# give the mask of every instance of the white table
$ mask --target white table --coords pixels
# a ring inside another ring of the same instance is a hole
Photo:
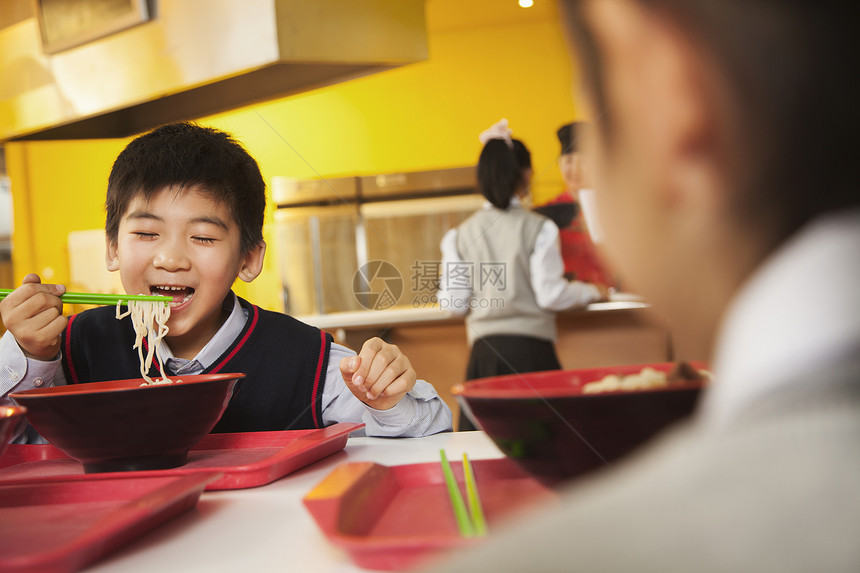
[[[396,465],[438,461],[439,450],[444,448],[450,460],[467,453],[472,460],[504,457],[483,432],[457,432],[410,439],[350,438],[344,450],[271,484],[257,488],[203,493],[196,507],[85,569],[88,573],[217,572],[290,572],[313,573],[366,571],[352,564],[347,554],[329,542],[302,503],[303,497],[339,464],[358,461],[372,461],[387,465]]]

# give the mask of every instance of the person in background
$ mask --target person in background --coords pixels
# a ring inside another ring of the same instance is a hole
[[[614,278],[594,246],[594,238],[589,230],[583,207],[584,193],[591,193],[588,171],[583,151],[583,142],[591,126],[585,122],[573,122],[562,126],[556,131],[561,148],[558,163],[564,186],[564,191],[548,202],[535,208],[535,211],[552,219],[560,229],[560,243],[566,278],[580,280],[610,287],[615,285]]]
[[[561,148],[557,161],[564,188],[558,195],[534,210],[551,218],[562,230],[571,227],[580,215],[579,190],[585,186],[585,172],[581,150],[582,146],[580,139],[585,133],[588,128],[588,124],[584,122],[574,122],[560,126],[556,132]]]
[[[451,430],[453,414],[428,382],[417,380],[414,368],[398,348],[374,337],[366,342],[358,354],[333,342],[330,335],[284,314],[262,309],[236,296],[231,288],[237,278],[249,283],[261,273],[266,246],[262,236],[266,187],[256,161],[226,132],[188,123],[168,124],[136,138],[118,155],[110,173],[106,201],[106,263],[108,270],[119,272],[126,292],[172,296],[169,331],[157,348],[166,372],[160,373],[156,362],[148,374],[152,377],[189,375],[221,371],[246,373],[246,382],[240,383],[213,432],[238,432],[318,428],[338,422],[364,422],[367,436],[413,437]],[[69,317],[62,316],[64,286],[43,283],[32,273],[0,303],[0,314],[8,331],[0,341],[0,404],[8,401],[8,393],[38,387],[140,377],[140,369],[130,317],[117,321],[114,307],[99,307]],[[29,426],[17,441],[41,441]]]
[[[439,298],[440,308],[466,317],[466,335],[471,348],[466,375],[467,380],[492,376],[561,368],[554,346],[556,336],[555,311],[589,304],[605,297],[606,292],[597,286],[581,282],[569,282],[563,276],[563,266],[558,244],[558,228],[550,219],[523,208],[521,202],[528,193],[531,171],[530,155],[525,145],[512,139],[506,120],[502,120],[480,135],[483,146],[477,168],[478,185],[486,200],[482,208],[457,227],[447,232],[441,242],[442,259]],[[475,429],[467,419],[461,415],[458,429]]]
[[[586,104],[593,117],[601,117],[592,139],[600,219],[609,258],[667,321],[674,334],[710,343],[713,379],[694,417],[611,468],[570,484],[558,501],[493,532],[488,542],[435,570],[441,573],[459,571],[521,572],[526,571],[831,573],[860,571],[860,454],[860,128],[860,84],[845,64],[860,49],[853,4],[835,1],[779,0],[564,0],[561,18],[572,38],[586,82]]]

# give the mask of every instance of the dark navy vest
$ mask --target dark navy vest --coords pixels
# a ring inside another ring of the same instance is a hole
[[[247,376],[240,381],[228,406],[213,432],[238,432],[322,428],[322,397],[332,338],[329,334],[286,315],[261,309],[240,298],[239,302],[248,313],[248,319],[241,333],[231,345],[204,373],[243,373]],[[115,319],[115,307],[99,307],[70,317],[63,335],[62,364],[68,384],[140,377],[138,353],[131,348],[135,339],[130,317]],[[154,360],[149,373],[151,377],[161,376]],[[168,376],[175,375],[168,370]]]

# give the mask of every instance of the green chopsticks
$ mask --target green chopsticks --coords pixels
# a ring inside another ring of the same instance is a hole
[[[463,457],[463,468],[467,490],[467,496],[470,514],[474,525],[476,535],[481,536],[485,535],[487,529],[486,522],[479,496],[478,497],[477,484],[474,475],[471,463],[466,454],[464,452]]]
[[[116,295],[96,293],[89,293],[67,292],[60,297],[63,302],[67,304],[115,305],[121,301],[125,302],[131,300],[149,301],[169,303],[172,299],[172,297],[156,295]],[[0,300],[4,299],[7,295],[11,293],[12,289],[0,289]]]
[[[482,536],[486,534],[487,529],[484,514],[478,494],[476,482],[470,461],[464,452],[463,457],[463,471],[468,502],[468,510],[462,496],[456,479],[448,461],[444,450],[440,450],[442,468],[449,496],[460,533],[465,537]]]

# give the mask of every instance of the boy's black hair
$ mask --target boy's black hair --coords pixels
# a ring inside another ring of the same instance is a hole
[[[485,198],[494,206],[500,209],[507,209],[512,198],[523,181],[523,170],[532,166],[530,152],[520,140],[514,140],[513,148],[509,146],[505,140],[493,139],[486,143],[480,154],[477,171],[478,185]]]
[[[573,122],[560,126],[557,131],[557,137],[561,146],[560,155],[574,153],[580,151],[580,139],[588,125],[586,122]]]
[[[266,201],[265,184],[258,165],[242,145],[226,132],[186,122],[165,125],[136,138],[119,154],[113,165],[109,178],[105,204],[107,237],[113,242],[117,240],[120,221],[134,197],[141,196],[148,200],[157,192],[171,186],[186,189],[194,188],[207,194],[214,200],[227,205],[240,231],[242,253],[246,254],[263,240],[262,231]]]
[[[860,160],[860,105],[860,84],[847,61],[860,52],[860,43],[853,3],[835,0],[639,0],[642,5],[684,27],[715,62],[732,106],[732,175],[735,192],[735,215],[749,225],[764,226],[774,246],[821,213],[860,206]],[[606,83],[603,73],[603,55],[589,27],[579,0],[562,0],[563,14],[601,118],[597,126],[611,148],[614,131],[612,110],[607,108]]]

